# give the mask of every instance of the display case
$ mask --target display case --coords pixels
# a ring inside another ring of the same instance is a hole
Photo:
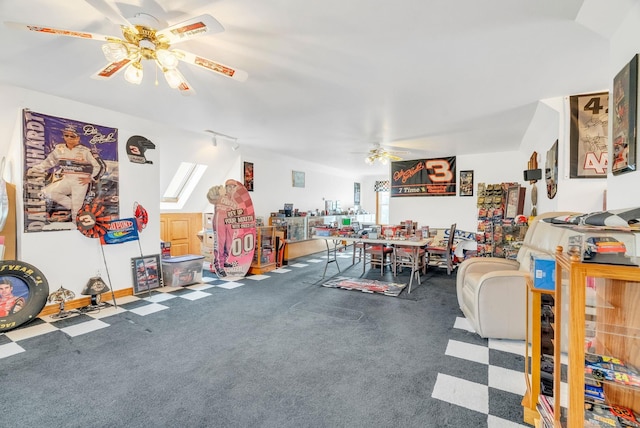
[[[256,233],[256,247],[254,253],[254,257],[249,272],[252,274],[261,274],[276,269],[275,227],[269,226],[262,226],[257,228]]]
[[[556,318],[556,289],[537,288],[530,276],[527,280],[527,298],[526,302],[527,314],[526,318],[528,323],[525,343],[530,343],[531,347],[526,347],[525,362],[525,374],[526,392],[522,400],[524,421],[533,425],[535,421],[540,419],[539,405],[540,401],[540,396],[544,396],[543,401],[555,403],[554,390],[555,376],[560,363],[556,364],[555,351],[556,346],[561,347],[559,329],[561,313]]]
[[[293,242],[302,241],[308,239],[307,230],[307,217],[269,217],[269,225],[285,231],[285,238],[288,243]]]
[[[567,318],[569,338],[567,383],[554,383],[554,394],[558,396],[567,393],[567,413],[554,411],[552,419],[555,427],[565,426],[572,428],[611,426],[634,426],[640,407],[640,374],[638,370],[640,363],[640,312],[637,307],[640,300],[640,267],[634,266],[583,262],[578,251],[568,256],[559,246],[556,256],[556,276],[568,289],[567,307],[569,312]],[[553,409],[561,408],[556,402]]]

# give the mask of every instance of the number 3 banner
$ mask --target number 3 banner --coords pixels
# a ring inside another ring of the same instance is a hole
[[[456,196],[456,156],[451,157],[404,161],[392,162],[391,170],[391,197],[410,196]]]

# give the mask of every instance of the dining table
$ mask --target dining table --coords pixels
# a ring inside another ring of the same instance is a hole
[[[323,275],[324,279],[327,269],[330,263],[335,263],[339,272],[341,272],[336,255],[340,244],[352,245],[355,253],[357,243],[370,244],[387,245],[395,247],[401,246],[411,248],[412,264],[411,274],[409,282],[408,295],[411,289],[414,276],[420,285],[421,284],[418,260],[420,249],[426,247],[432,238],[398,238],[394,237],[384,238],[353,237],[341,236],[322,236],[314,235],[312,239],[320,239],[325,241],[327,250],[327,258]]]

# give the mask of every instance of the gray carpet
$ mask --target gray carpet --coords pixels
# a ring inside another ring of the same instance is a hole
[[[170,308],[143,317],[127,311],[101,320],[111,326],[73,338],[58,330],[19,342],[27,351],[0,360],[0,425],[7,427],[180,427],[487,427],[487,415],[430,397],[439,372],[487,384],[486,373],[473,364],[443,355],[450,338],[484,346],[488,343],[472,333],[452,328],[460,314],[455,295],[455,277],[433,268],[421,285],[396,297],[321,287],[323,263],[311,264],[284,274],[269,273],[270,278],[262,281],[244,281],[245,285],[231,290],[216,288],[205,290],[212,295],[195,301],[176,298],[161,303]],[[501,392],[493,391],[494,410],[504,419],[521,422],[522,412],[517,396],[503,397]],[[522,370],[522,358],[502,354],[505,366]],[[358,277],[362,270],[359,265],[342,273]],[[396,278],[386,275],[387,281],[408,281],[408,274]],[[338,273],[334,266],[330,266],[327,275]],[[378,280],[380,271],[366,275]]]

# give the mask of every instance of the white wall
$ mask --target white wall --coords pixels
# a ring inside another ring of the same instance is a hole
[[[118,113],[23,89],[0,86],[0,115],[2,122],[0,129],[0,148],[10,162],[11,168],[5,174],[5,178],[17,186],[18,258],[39,268],[48,280],[51,291],[63,286],[78,295],[89,278],[98,273],[116,289],[132,287],[132,277],[130,265],[131,257],[140,257],[141,249],[144,254],[159,254],[159,221],[150,221],[147,227],[140,235],[140,241],[101,247],[98,239],[87,238],[77,231],[54,231],[34,233],[23,233],[22,196],[22,125],[21,112],[24,107],[37,112],[118,128],[119,138],[119,168],[120,214],[122,218],[133,217],[133,208],[136,201],[148,211],[151,219],[159,219],[159,198],[158,194],[159,170],[158,153],[169,141],[162,136],[167,132],[155,124]],[[151,139],[159,149],[144,153],[154,163],[144,165],[130,163],[126,154],[124,142],[133,134],[143,135]],[[104,263],[105,258],[108,273]]]
[[[257,217],[262,216],[267,224],[270,213],[283,209],[285,203],[292,203],[295,209],[302,211],[324,210],[326,200],[339,200],[342,210],[347,210],[354,207],[354,182],[361,182],[361,177],[355,176],[346,171],[282,156],[277,156],[266,151],[246,150],[241,147],[237,152],[239,156],[236,162],[232,164],[232,169],[227,171],[227,178],[234,178],[242,182],[242,170],[244,161],[254,163],[254,190],[251,195]],[[305,172],[305,188],[292,187],[292,170]],[[207,211],[213,211],[213,206],[207,202],[205,197],[205,203],[200,209]],[[224,180],[214,183],[209,183],[207,188],[215,184],[222,184]],[[363,190],[362,203],[366,197],[371,199],[372,195],[365,196]]]
[[[621,25],[611,39],[611,57],[609,61],[611,80],[612,83],[614,77],[631,59],[635,54],[640,52],[640,4],[637,2]],[[640,183],[640,172],[636,171],[622,174],[617,176],[609,174],[607,180],[607,209],[614,209],[640,206],[640,191],[637,190]],[[638,144],[636,141],[636,166],[640,158],[638,151]],[[613,101],[610,98],[610,107]],[[609,131],[611,134],[611,123]]]

